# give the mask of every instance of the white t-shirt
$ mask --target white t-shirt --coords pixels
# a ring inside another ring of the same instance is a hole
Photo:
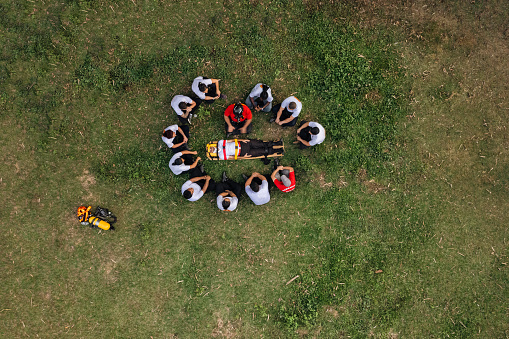
[[[263,180],[261,185],[259,186],[259,190],[258,192],[254,192],[249,185],[244,188],[246,192],[255,205],[262,205],[268,203],[270,200],[270,196],[268,184],[267,180]]]
[[[262,83],[258,83],[252,90],[249,96],[252,98],[259,98],[263,90]],[[272,102],[273,100],[270,87],[269,87],[267,91],[268,96],[267,101],[268,102]]]
[[[162,139],[165,142],[169,148],[172,148],[174,144],[173,143],[174,137],[170,139],[168,138],[166,138],[163,134]],[[166,128],[164,131],[170,130],[174,132],[176,137],[176,135],[178,130],[178,125],[177,124],[173,125],[172,125]]]
[[[220,160],[228,160],[229,155],[230,156],[235,156],[235,142],[233,141],[226,141],[226,147],[225,145],[224,149],[226,152],[226,159],[225,158],[224,154],[223,147],[224,140],[220,140],[219,142],[218,140],[218,148],[217,146],[218,152],[218,156]],[[239,146],[239,152],[240,154],[241,142],[238,142]]]
[[[224,198],[229,198],[230,200],[230,205],[227,210],[230,211],[232,211],[236,209],[238,202],[238,198],[236,197],[232,197],[230,196],[224,197],[220,195],[219,194],[216,200],[217,204],[217,206],[219,209],[224,211],[222,204]]]
[[[319,144],[323,142],[325,138],[325,130],[322,125],[316,122],[310,122],[309,125],[311,127],[318,127],[319,129],[319,133],[316,135],[311,134],[311,139],[308,143],[312,146]]]
[[[211,79],[204,79],[202,78],[204,77],[200,76],[196,78],[195,78],[192,85],[192,89],[195,94],[201,99],[204,100],[206,96],[206,93],[200,91],[198,87],[198,86],[200,82],[206,85],[207,86],[213,83]]]
[[[204,193],[201,188],[197,183],[194,183],[189,180],[185,182],[182,187],[181,190],[182,196],[184,192],[185,191],[190,188],[193,188],[193,193],[192,197],[188,199],[189,201],[193,202],[199,200],[204,194]]]
[[[296,117],[300,114],[302,107],[302,103],[294,96],[292,96],[287,98],[282,102],[281,107],[285,108],[290,112],[292,113],[292,117]],[[289,109],[288,106],[291,102],[295,102],[296,104],[296,108],[293,110]]]
[[[171,170],[175,175],[179,175],[183,172],[187,171],[191,168],[190,167],[189,165],[185,165],[184,162],[180,165],[173,165],[176,159],[180,158],[182,156],[182,152],[177,152],[179,153],[174,154],[169,163],[169,167]]]
[[[190,104],[194,101],[191,98],[183,95],[177,95],[175,96],[174,96],[171,102],[171,106],[174,110],[179,116],[183,114],[184,112],[179,108],[179,104],[182,102],[184,102],[188,104]]]

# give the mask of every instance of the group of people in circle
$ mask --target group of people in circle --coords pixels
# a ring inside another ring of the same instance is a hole
[[[217,208],[224,211],[232,211],[236,209],[243,189],[255,205],[262,205],[270,202],[270,189],[273,185],[283,192],[292,192],[295,188],[295,173],[293,168],[289,166],[282,166],[277,158],[274,158],[274,165],[270,175],[263,175],[257,172],[253,173],[249,177],[243,174],[244,186],[229,178],[224,171],[220,182],[216,182],[206,173],[200,157],[194,158],[197,152],[189,150],[188,143],[190,136],[189,129],[192,119],[197,116],[198,109],[202,103],[211,104],[216,100],[228,98],[220,91],[219,80],[200,76],[194,79],[192,86],[193,96],[175,95],[170,104],[176,113],[180,123],[169,126],[163,130],[162,140],[174,153],[169,163],[169,167],[176,176],[185,172],[189,172],[189,179],[181,186],[181,192],[184,198],[192,202],[199,200],[206,193],[212,191],[216,193]],[[265,156],[265,164],[271,163],[267,155],[279,148],[283,148],[282,141],[266,142],[259,140],[242,139],[226,140],[230,136],[251,133],[253,112],[273,112],[269,122],[285,127],[291,127],[297,125],[297,119],[302,109],[302,102],[294,96],[290,96],[277,105],[273,105],[274,100],[271,89],[267,84],[257,83],[243,103],[234,103],[228,106],[224,112],[225,130],[226,138],[217,142],[215,149],[220,160],[237,159],[237,155],[252,156],[258,157]],[[297,131],[297,139],[294,143],[303,149],[322,143],[325,138],[325,131],[322,125],[316,122],[301,121]]]

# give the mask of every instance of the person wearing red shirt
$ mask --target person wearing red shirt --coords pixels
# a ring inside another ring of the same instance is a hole
[[[276,187],[277,187],[283,192],[289,192],[294,190],[296,182],[295,177],[294,168],[287,166],[281,166],[278,161],[275,161],[275,169],[271,176],[272,179]]]
[[[239,103],[229,105],[224,113],[225,127],[227,137],[234,135],[243,134],[247,134],[251,133],[252,129],[251,120],[252,122],[252,112],[246,105]]]

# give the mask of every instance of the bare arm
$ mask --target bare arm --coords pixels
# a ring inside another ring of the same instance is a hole
[[[232,125],[230,121],[230,118],[228,116],[224,115],[224,119],[228,127],[228,132],[232,132],[234,131],[234,127]]]
[[[198,157],[197,158],[194,162],[194,163],[190,165],[190,169],[192,169],[196,167],[198,163],[201,159],[202,158]]]
[[[282,121],[281,122],[280,120],[278,124],[280,125],[288,123],[294,120],[296,118],[292,116],[290,116],[290,117]]]
[[[206,180],[203,188],[202,189],[203,192],[206,192],[208,188],[211,177],[207,175],[203,177],[206,179],[204,180]]]
[[[197,151],[194,151],[184,150],[180,152],[183,154],[181,155],[190,154],[196,155],[197,153]]]
[[[259,178],[259,179],[263,181],[263,180],[267,180],[265,176],[264,176],[259,173],[255,172],[254,174],[253,172],[253,176],[255,176]]]
[[[194,183],[201,180],[206,179],[207,179],[208,176],[201,176],[199,177],[195,177],[190,179],[190,181]]]
[[[274,182],[276,179],[276,177],[275,176],[277,172],[285,168],[282,166],[278,166],[273,172],[271,175],[271,178]]]
[[[248,187],[251,183],[253,179],[255,176],[254,172],[251,177],[248,178],[245,184],[245,187]]]
[[[301,126],[297,131],[298,134],[303,128],[304,128],[309,126],[309,122],[307,122]]]
[[[309,147],[310,146],[312,145],[308,144],[310,143],[304,140],[298,136],[297,135],[297,140],[304,144],[305,145]]]
[[[240,129],[241,133],[247,133],[247,128],[251,123],[252,119],[249,119],[248,121],[247,119],[243,127]]]
[[[281,106],[277,113],[275,122],[279,124],[281,115],[284,109],[282,106],[281,104]]]
[[[295,170],[291,167],[287,166],[286,167],[282,167],[282,171],[283,170],[285,169],[291,171],[289,172],[293,172]]]

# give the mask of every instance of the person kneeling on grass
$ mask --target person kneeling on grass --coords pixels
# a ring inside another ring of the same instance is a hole
[[[275,158],[274,165],[275,169],[271,176],[274,183],[282,192],[289,192],[294,190],[296,182],[295,177],[294,168],[287,166],[286,167],[279,165],[279,161]]]
[[[272,103],[273,99],[270,87],[265,84],[259,83],[253,88],[245,102],[246,105],[251,109],[257,111],[270,112],[272,108]]]
[[[245,190],[248,195],[255,205],[262,205],[268,203],[270,200],[269,185],[266,177],[256,172],[254,172],[249,178],[245,177],[247,179],[245,183]]]
[[[250,109],[246,105],[239,103],[229,105],[224,113],[225,129],[227,137],[232,135],[245,134],[251,133],[252,129],[251,120],[252,122],[252,114]]]
[[[192,89],[195,94],[203,101],[208,104],[213,103],[217,99],[222,98],[220,99],[224,99],[227,97],[219,91],[219,79],[210,79],[206,77],[198,76],[200,77],[195,78],[192,85]]]
[[[297,140],[295,143],[300,143],[300,149],[304,149],[312,146],[317,145],[323,142],[325,138],[325,130],[322,125],[316,122],[310,122],[302,121],[297,131]]]
[[[177,95],[173,97],[171,102],[171,106],[178,116],[180,123],[185,124],[191,124],[191,117],[196,116],[196,112],[201,102],[201,100],[197,98],[194,100],[187,96],[181,95]]]
[[[183,126],[179,126],[175,124],[168,127],[163,131],[162,139],[172,150],[175,153],[188,149],[187,144],[188,138],[190,137],[189,130],[189,126],[185,125]]]
[[[203,171],[203,164],[202,166],[196,167],[190,171],[190,179],[184,183],[181,189],[181,192],[185,199],[192,202],[199,200],[202,196],[210,190],[214,189],[215,185],[214,181]]]
[[[241,192],[241,185],[232,180],[227,177],[225,172],[223,172],[222,182],[216,184],[216,188],[217,198],[216,200],[218,208],[223,211],[232,211],[236,209]]]
[[[285,99],[282,103],[277,105],[272,108],[272,111],[274,115],[269,122],[274,122],[281,126],[285,127],[289,127],[294,126],[297,122],[297,118],[300,113],[302,109],[302,103],[294,95]]]
[[[192,155],[196,155],[197,153],[196,151],[192,151],[182,150],[184,151],[175,153],[169,162],[169,167],[174,174],[177,175],[195,168],[201,159],[200,157],[193,161]]]

